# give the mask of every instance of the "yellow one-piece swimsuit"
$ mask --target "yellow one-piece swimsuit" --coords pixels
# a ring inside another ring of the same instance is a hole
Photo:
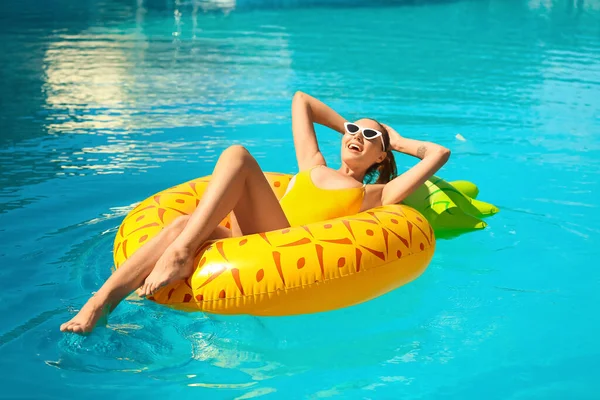
[[[313,182],[311,176],[311,172],[315,167],[301,172],[294,176],[290,182],[288,190],[284,196],[280,199],[280,204],[291,226],[293,227],[307,224],[355,214],[360,211],[365,193],[365,187],[341,189],[322,189],[317,187]]]

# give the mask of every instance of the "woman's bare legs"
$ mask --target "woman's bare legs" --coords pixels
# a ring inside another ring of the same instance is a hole
[[[119,303],[125,297],[134,290],[140,287],[144,280],[152,270],[160,257],[169,246],[183,230],[190,217],[181,215],[137,251],[116,270],[96,293],[87,302],[74,318],[60,326],[61,331],[70,331],[78,333],[83,333],[91,331],[101,316],[111,312]],[[218,226],[209,239],[219,239],[231,236],[231,230]]]
[[[191,274],[193,255],[203,242],[209,239],[217,239],[231,236],[231,231],[217,225],[230,211],[234,211],[232,222],[232,230],[234,236],[284,228],[289,226],[277,199],[257,163],[245,149],[239,146],[233,146],[222,154],[215,168],[212,179],[198,207],[191,216],[179,218],[167,227],[130,257],[107,281],[100,289],[85,305],[73,319],[61,326],[61,330],[82,333],[91,331],[102,315],[113,310],[124,297],[144,283],[140,290],[141,294],[149,294],[172,281],[185,278]]]
[[[208,233],[212,231],[225,216],[232,211],[243,235],[290,227],[287,219],[274,193],[255,159],[242,146],[232,146],[223,152],[216,165],[210,182],[200,203],[182,232],[163,254],[141,288],[141,293],[147,296],[152,294],[161,287],[175,280],[184,279],[193,273],[193,254],[207,238]]]

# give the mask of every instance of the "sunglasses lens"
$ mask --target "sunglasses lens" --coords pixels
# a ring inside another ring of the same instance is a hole
[[[364,129],[363,132],[363,136],[368,139],[372,139],[376,137],[378,134],[378,132],[374,130],[370,129]]]
[[[355,133],[359,131],[360,129],[357,125],[349,123],[347,125],[346,123],[346,128],[349,133]]]

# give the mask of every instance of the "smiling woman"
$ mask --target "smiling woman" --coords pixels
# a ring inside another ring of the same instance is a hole
[[[127,294],[139,287],[138,294],[142,296],[152,296],[160,289],[174,282],[188,279],[195,271],[194,257],[206,241],[252,235],[299,226],[304,226],[332,219],[350,216],[360,212],[400,202],[436,172],[448,159],[450,152],[440,145],[405,139],[392,129],[370,119],[363,119],[350,124],[331,108],[311,96],[297,91],[292,102],[292,126],[299,171],[289,191],[280,203],[255,159],[242,146],[232,146],[221,155],[206,189],[189,216],[179,217],[142,246],[139,250],[124,262],[74,318],[61,326],[61,330],[81,333],[91,331],[101,315],[114,309]],[[363,184],[367,172],[393,161],[392,150],[401,150],[409,154],[417,154],[417,147],[427,149],[417,165],[398,177],[380,175],[376,184]],[[324,125],[344,134],[342,138],[342,166],[337,170],[328,168],[318,145],[314,123]],[[323,253],[316,250],[323,279],[326,278]],[[426,225],[422,230],[431,246],[433,240],[433,230]],[[231,212],[231,227],[223,227],[218,224]],[[431,258],[429,253],[417,263],[421,271]],[[365,298],[371,298],[383,290],[376,284]],[[353,304],[360,300],[355,299],[334,304],[338,306]],[[417,223],[408,221],[409,237]],[[383,229],[385,249],[389,250],[388,236]],[[377,224],[381,219],[374,215],[372,223]],[[285,283],[283,272],[278,268],[281,279]],[[421,252],[425,249],[423,240],[419,246]],[[299,281],[306,285],[306,278],[299,277]],[[383,254],[382,250],[372,250],[374,254]],[[394,284],[399,279],[390,279],[389,283]],[[426,223],[422,217],[417,217],[422,223]],[[402,250],[396,258],[401,259]],[[123,241],[123,252],[127,243]],[[309,311],[320,311],[309,307]]]

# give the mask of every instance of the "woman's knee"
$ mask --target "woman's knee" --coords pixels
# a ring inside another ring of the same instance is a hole
[[[232,145],[225,150],[220,157],[233,161],[239,161],[243,163],[256,162],[250,153],[244,146],[240,145]]]

